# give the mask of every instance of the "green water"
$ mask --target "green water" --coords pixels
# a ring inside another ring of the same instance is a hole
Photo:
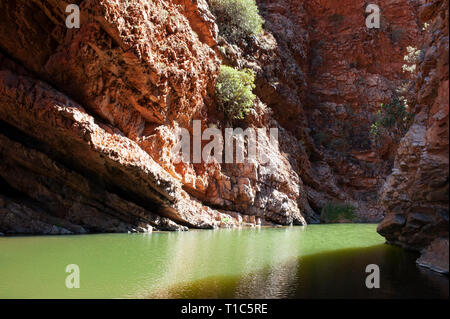
[[[419,268],[414,263],[416,255],[385,244],[384,239],[376,233],[376,225],[358,224],[340,224],[336,225],[313,225],[306,227],[297,227],[181,232],[165,232],[149,234],[114,234],[44,237],[18,237],[0,238],[0,298],[177,298],[265,298],[404,297],[448,297],[448,278]],[[381,289],[368,290],[365,285],[365,266],[370,263],[379,264],[381,271]],[[80,269],[80,288],[68,289],[65,285],[66,274],[65,269],[68,264],[77,264]]]

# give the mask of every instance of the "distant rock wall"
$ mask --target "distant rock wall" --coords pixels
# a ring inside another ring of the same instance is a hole
[[[356,207],[361,220],[378,221],[383,218],[383,211],[380,207],[377,194],[391,168],[398,141],[393,135],[385,135],[381,141],[376,142],[370,132],[371,125],[375,122],[381,103],[389,103],[397,96],[402,95],[412,79],[411,74],[402,71],[407,46],[413,46],[420,34],[414,1],[377,1],[373,2],[349,0],[338,1],[314,0],[306,1],[304,5],[310,16],[309,30],[310,40],[308,59],[308,93],[304,101],[304,111],[307,117],[309,133],[323,156],[321,160],[311,160],[317,176],[324,172],[331,172],[321,178],[321,184],[330,183],[328,175],[333,175],[336,193],[332,198],[310,196],[317,199],[314,207],[323,207],[325,201],[346,201]],[[368,29],[365,22],[368,2],[379,5],[381,15],[380,28]],[[313,187],[313,194],[319,187]]]

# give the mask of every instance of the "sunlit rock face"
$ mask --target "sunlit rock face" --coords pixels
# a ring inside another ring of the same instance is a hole
[[[78,1],[81,12],[80,29],[67,29],[65,5],[59,1],[5,1],[0,4],[0,184],[0,233],[69,233],[168,230],[265,225],[302,225],[319,221],[321,209],[330,202],[345,202],[354,206],[359,221],[380,221],[384,208],[378,201],[377,194],[391,168],[398,141],[394,136],[375,145],[368,132],[381,103],[391,101],[397,89],[408,90],[412,75],[402,70],[407,46],[415,46],[422,33],[417,13],[419,1],[379,1],[382,12],[381,29],[368,30],[365,24],[365,2],[345,0],[334,4],[330,1],[257,0],[259,11],[265,21],[263,35],[232,44],[222,37],[206,0],[168,0],[154,1],[90,0]],[[215,83],[221,64],[250,69],[256,72],[255,105],[244,121],[233,122],[233,127],[278,129],[279,144],[273,145],[264,137],[263,153],[271,158],[271,166],[259,159],[238,164],[204,163],[177,163],[171,150],[176,142],[178,129],[185,128],[193,135],[193,120],[200,120],[202,130],[212,126],[222,131],[231,125],[217,109],[214,93]],[[431,133],[444,139],[435,128]],[[424,96],[419,104],[428,105]],[[431,77],[422,75],[423,82]]]
[[[2,125],[2,192],[5,198],[2,202],[1,226],[4,233],[67,233],[110,231],[146,231],[156,229],[182,230],[188,227],[211,228],[224,224],[222,214],[203,205],[184,191],[180,182],[160,163],[165,149],[152,152],[151,145],[168,138],[156,134],[160,126],[170,128],[173,123],[186,126],[195,113],[202,117],[219,63],[210,47],[199,39],[187,20],[171,2],[133,1],[132,5],[121,1],[81,1],[81,29],[67,29],[65,23],[65,6],[58,1],[2,1],[2,17],[0,43],[2,49],[0,109]],[[225,215],[228,226],[238,222],[236,218]],[[17,153],[11,151],[7,145],[14,145]],[[28,217],[20,221],[25,210]],[[34,220],[42,221],[42,226]]]
[[[388,178],[382,190],[382,202],[386,208],[387,215],[378,228],[379,233],[386,237],[388,241],[402,246],[419,250],[423,249],[430,245],[421,259],[421,263],[429,265],[428,259],[436,259],[433,255],[433,249],[442,249],[436,238],[447,238],[446,244],[448,249],[449,194],[449,130],[449,70],[448,59],[449,53],[448,22],[448,1],[426,1],[420,9],[420,16],[428,31],[424,36],[422,46],[424,54],[419,66],[414,95],[413,103],[416,115],[413,124],[399,145],[392,174]],[[446,272],[448,272],[448,254],[436,254],[441,257],[441,265],[446,263]]]
[[[192,119],[200,119],[205,129],[210,122],[209,110],[214,109],[213,92],[220,61],[214,49],[217,41],[217,27],[205,1],[183,1],[138,1],[80,1],[81,19],[80,29],[68,29],[65,24],[65,6],[57,1],[3,1],[1,5],[1,92],[0,96],[2,133],[2,231],[6,233],[68,233],[110,231],[147,231],[152,228],[174,230],[188,227],[207,228],[277,223],[282,224],[305,224],[298,201],[307,206],[299,178],[279,149],[269,145],[265,151],[273,157],[277,171],[268,170],[262,163],[246,163],[225,168],[218,164],[175,164],[170,151],[175,142],[174,131],[180,127],[191,129]],[[268,126],[270,120],[260,111],[253,126]],[[12,152],[7,145],[14,145],[18,153]],[[17,161],[19,154],[31,154]],[[20,215],[28,218],[21,222]]]

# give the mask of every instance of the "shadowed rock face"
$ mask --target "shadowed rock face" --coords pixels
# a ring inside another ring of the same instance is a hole
[[[233,45],[222,38],[206,0],[122,1],[116,0],[76,1],[81,10],[81,29],[66,29],[65,4],[60,1],[7,0],[0,3],[0,232],[10,234],[113,232],[225,227],[262,224],[302,225],[319,221],[320,210],[329,202],[347,202],[354,205],[360,221],[380,221],[386,207],[388,214],[379,231],[393,242],[404,242],[421,249],[435,237],[423,225],[432,224],[435,231],[444,225],[437,216],[446,215],[442,193],[448,185],[448,155],[446,168],[444,150],[448,150],[448,132],[441,126],[448,122],[448,98],[442,57],[447,26],[439,24],[440,34],[426,36],[424,45],[430,49],[420,67],[422,71],[416,83],[416,120],[400,144],[393,174],[387,179],[382,207],[376,195],[391,169],[398,142],[395,138],[386,138],[380,146],[371,141],[369,130],[380,104],[393,98],[395,89],[411,82],[411,75],[402,71],[407,45],[416,45],[421,35],[417,15],[418,1],[380,1],[383,17],[380,31],[365,28],[365,1],[343,1],[257,0],[261,15],[265,18],[264,34]],[[214,87],[220,64],[252,69],[256,72],[255,106],[245,120],[233,125],[245,128],[279,128],[279,145],[266,145],[263,152],[273,160],[275,171],[259,160],[236,164],[175,163],[171,149],[176,141],[176,130],[181,127],[192,131],[192,120],[201,120],[203,129],[213,125],[223,131],[228,126],[214,104]],[[423,16],[436,22],[438,10],[448,10],[435,4]],[[407,206],[391,199],[398,189],[409,197]],[[419,178],[419,166],[426,163],[424,179]],[[405,231],[404,226],[408,218],[415,227]],[[404,177],[399,181],[395,176],[399,170]],[[402,214],[392,214],[395,206]],[[329,137],[325,140],[317,138],[321,134]]]
[[[377,1],[381,11],[380,29],[368,29],[365,24],[367,1],[343,0],[345,1],[309,1],[304,4],[311,18],[310,27],[309,74],[309,90],[305,100],[305,111],[314,142],[323,153],[323,161],[311,164],[321,172],[326,166],[333,173],[339,195],[345,197],[347,201],[352,202],[363,219],[375,221],[379,221],[382,217],[377,194],[385,178],[389,174],[398,140],[393,136],[383,136],[383,140],[375,143],[370,133],[370,126],[374,122],[381,103],[390,103],[401,87],[408,87],[412,77],[406,72],[402,72],[406,47],[414,44],[420,32],[415,14],[414,1]]]
[[[399,89],[407,90],[412,81],[411,73],[402,71],[407,46],[414,46],[421,33],[416,15],[417,3],[409,1],[378,1],[382,14],[381,29],[367,29],[365,22],[367,2],[361,1],[297,1],[293,0],[273,1],[258,0],[265,22],[265,28],[275,36],[280,58],[269,60],[271,64],[258,63],[263,69],[259,85],[261,89],[260,98],[273,109],[275,118],[301,142],[301,148],[291,147],[296,166],[305,188],[309,205],[317,212],[329,202],[348,202],[355,207],[361,221],[380,221],[383,217],[383,211],[380,207],[377,194],[386,177],[390,172],[398,143],[401,135],[385,135],[382,140],[375,143],[370,133],[370,126],[374,122],[381,103],[389,103],[398,93]]]
[[[428,1],[421,7],[420,14],[423,23],[427,23],[429,31],[425,35],[422,45],[424,53],[423,58],[419,65],[419,70],[414,95],[415,118],[411,127],[399,144],[392,173],[387,179],[382,191],[382,202],[388,214],[378,228],[378,232],[386,237],[388,241],[406,247],[418,250],[424,249],[431,244],[421,258],[421,264],[428,264],[426,260],[433,255],[433,250],[443,246],[432,242],[437,238],[447,238],[447,254],[435,254],[441,257],[441,264],[446,264],[446,272],[448,272],[449,171],[449,66],[448,1]]]
[[[449,274],[449,242],[448,238],[437,238],[423,251],[421,257],[416,261],[419,265],[441,273]]]

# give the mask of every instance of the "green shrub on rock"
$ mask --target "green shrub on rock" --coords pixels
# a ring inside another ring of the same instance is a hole
[[[216,17],[220,35],[221,35],[229,41],[234,42],[247,37],[260,35],[262,31],[263,20],[260,16],[258,10],[255,0],[209,0],[210,8],[212,12]]]
[[[255,73],[249,69],[245,69],[240,71],[228,66],[222,65],[217,79],[215,91],[219,110],[223,112],[225,116],[228,120],[243,119],[253,106],[254,101],[256,97],[252,91],[255,87],[254,80],[255,82]]]
[[[382,104],[377,114],[377,120],[371,125],[370,132],[376,142],[383,130],[387,130],[392,131],[396,128],[402,136],[407,130],[411,121],[413,118],[413,114],[407,111],[407,107],[404,100],[397,98],[395,98],[391,103],[387,104]]]

